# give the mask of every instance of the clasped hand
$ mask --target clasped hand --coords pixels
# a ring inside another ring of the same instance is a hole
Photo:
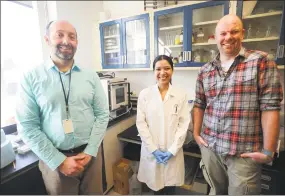
[[[169,159],[174,155],[169,152],[170,151],[164,152],[160,150],[155,150],[152,154],[154,155],[157,161],[157,163],[161,163],[166,164]]]
[[[67,157],[64,161],[59,167],[59,171],[62,173],[66,176],[76,176],[80,174],[80,173],[84,171],[84,168],[88,163],[91,159],[91,156],[87,154],[83,153],[80,153],[75,156]]]

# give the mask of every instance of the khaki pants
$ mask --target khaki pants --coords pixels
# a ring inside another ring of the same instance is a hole
[[[52,171],[44,162],[40,160],[39,163],[39,168],[42,173],[43,178],[46,188],[48,194],[53,195],[76,195],[80,194],[81,195],[99,194],[101,193],[96,193],[95,188],[95,183],[96,185],[95,178],[96,175],[95,170],[95,159],[93,156],[92,158],[88,164],[86,165],[84,170],[79,176],[71,177],[66,176],[56,169],[55,171]]]
[[[250,158],[243,158],[235,156],[222,156],[216,154],[205,146],[201,145],[200,148],[201,149],[202,159],[200,163],[204,176],[211,188],[209,195],[221,195],[225,194],[234,195],[251,195],[260,194],[261,190],[261,185],[260,181],[261,177],[261,164],[254,161]]]

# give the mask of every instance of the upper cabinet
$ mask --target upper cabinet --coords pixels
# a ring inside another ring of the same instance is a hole
[[[147,14],[137,16],[123,19],[102,23],[100,25],[101,50],[102,68],[105,69],[130,68],[145,68],[149,67],[150,63],[150,59],[149,20],[149,15]]]
[[[258,1],[237,1],[237,13],[242,19],[244,25],[245,33],[243,44],[246,48],[259,50],[267,52],[269,54],[269,58],[274,59],[278,65],[284,65],[284,5],[284,1]]]
[[[216,45],[214,40],[215,26],[220,18],[229,13],[229,1],[211,1],[182,7],[154,12],[154,46],[155,56],[162,54],[165,54],[173,57],[173,61],[177,67],[194,67],[201,66],[213,58],[217,53]]]

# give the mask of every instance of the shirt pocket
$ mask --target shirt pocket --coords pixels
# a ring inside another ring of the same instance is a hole
[[[253,73],[251,74],[239,76],[235,76],[234,80],[233,89],[234,94],[236,103],[237,102],[240,102],[242,105],[243,109],[245,109],[254,108],[258,106],[258,88],[257,75]]]

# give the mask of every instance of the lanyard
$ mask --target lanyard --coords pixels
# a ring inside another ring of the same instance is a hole
[[[71,76],[71,69],[70,71],[69,84],[69,88],[67,96],[66,95],[64,87],[61,76],[61,73],[59,72],[60,79],[62,87],[62,88],[64,95],[66,107],[66,115],[68,120],[69,109],[68,104],[68,103],[70,91]]]

